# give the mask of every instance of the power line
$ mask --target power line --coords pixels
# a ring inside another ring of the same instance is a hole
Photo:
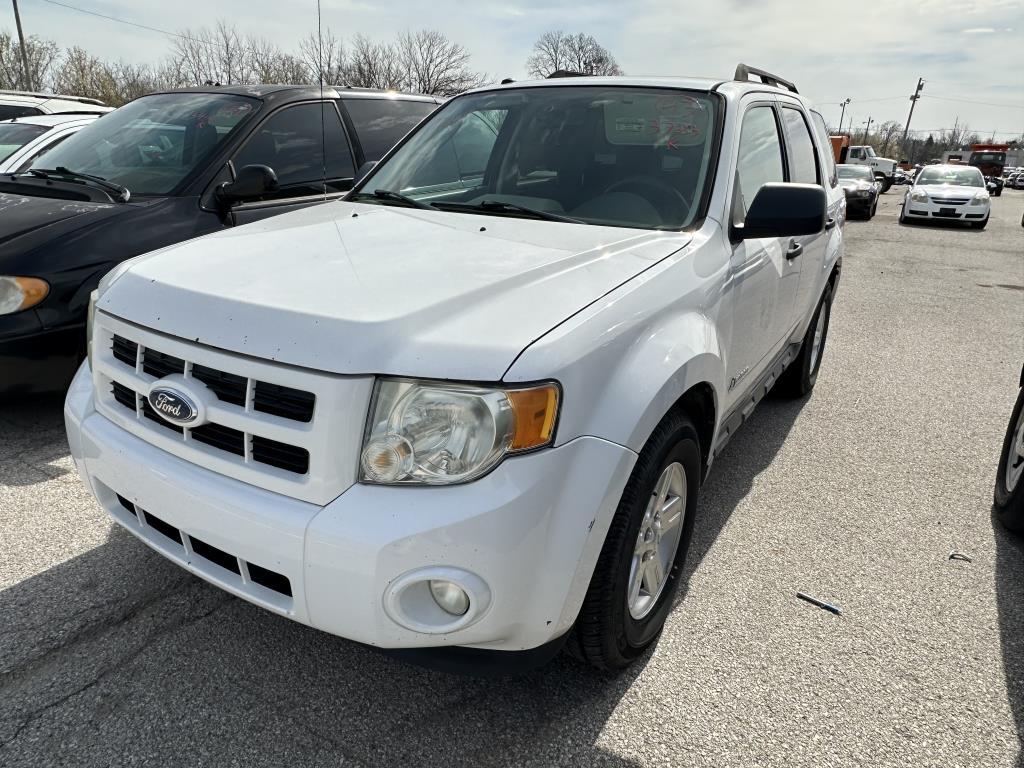
[[[936,99],[945,101],[960,102],[980,105],[1019,109],[1024,109],[1024,105],[1020,105],[996,102],[988,102],[976,100],[952,97],[940,96],[929,94],[922,97],[928,99]]]
[[[42,0],[42,2],[72,10],[78,12],[122,24],[158,33],[164,35],[192,41],[206,45],[211,45],[210,41],[206,41],[186,35],[150,26],[129,21],[61,2],[57,0]]]

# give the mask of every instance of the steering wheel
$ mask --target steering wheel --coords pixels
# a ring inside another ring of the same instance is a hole
[[[651,177],[642,175],[635,175],[615,182],[604,190],[604,195],[630,187],[637,189],[639,194],[655,208],[665,221],[684,221],[689,215],[690,205],[680,191],[667,183]]]

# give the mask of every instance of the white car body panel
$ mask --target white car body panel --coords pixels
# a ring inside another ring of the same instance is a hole
[[[51,129],[30,141],[7,158],[0,162],[0,174],[15,173],[25,163],[95,120],[99,116],[79,115],[55,115],[51,116],[25,117],[17,118],[16,122],[49,126]]]

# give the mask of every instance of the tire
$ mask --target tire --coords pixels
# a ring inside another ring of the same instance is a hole
[[[672,411],[657,427],[642,451],[628,481],[609,529],[578,617],[567,641],[567,650],[576,657],[600,669],[621,669],[632,663],[657,641],[671,609],[692,535],[701,475],[701,454],[698,434],[690,418],[681,411]],[[682,480],[686,498],[677,505],[683,514],[676,524],[679,532],[674,556],[664,555],[669,567],[661,566],[664,577],[655,595],[643,596],[644,586],[640,587],[636,600],[638,616],[634,616],[629,591],[638,565],[646,575],[645,557],[638,554],[641,532],[650,529],[657,540],[649,540],[658,547],[675,527],[655,534],[647,519],[658,498],[659,483],[667,474]]]
[[[985,228],[988,222],[988,216],[985,219],[979,222],[971,222],[971,227],[975,229],[982,230]]]
[[[1004,440],[996,477],[994,497],[994,503],[998,518],[1007,529],[1024,534],[1024,472],[1016,481],[1012,489],[1008,484],[1008,464],[1012,467],[1018,465],[1019,457],[1016,452],[1022,449],[1019,441],[1024,441],[1024,387],[1019,392],[1013,409]]]
[[[893,185],[892,179],[883,176],[881,179],[882,186],[881,193],[882,194],[886,193]]]
[[[900,213],[898,219],[898,223],[902,225],[906,225],[909,223],[905,213],[906,205],[905,201],[901,207]]]
[[[809,325],[797,357],[782,374],[773,389],[783,397],[796,398],[803,397],[809,394],[815,385],[825,351],[832,303],[832,293],[831,286],[827,286]],[[821,334],[815,352],[815,339],[819,329]]]
[[[867,217],[869,221],[876,215],[877,211],[878,201],[877,195],[869,210]]]

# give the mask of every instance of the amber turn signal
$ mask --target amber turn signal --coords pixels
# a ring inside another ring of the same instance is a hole
[[[507,395],[511,403],[514,415],[514,434],[509,450],[513,452],[527,450],[548,445],[552,442],[558,409],[559,389],[554,383],[531,388],[507,391]]]
[[[38,278],[24,277],[5,277],[0,277],[0,315],[21,311],[35,306],[45,299],[49,291],[49,286],[47,282]]]

